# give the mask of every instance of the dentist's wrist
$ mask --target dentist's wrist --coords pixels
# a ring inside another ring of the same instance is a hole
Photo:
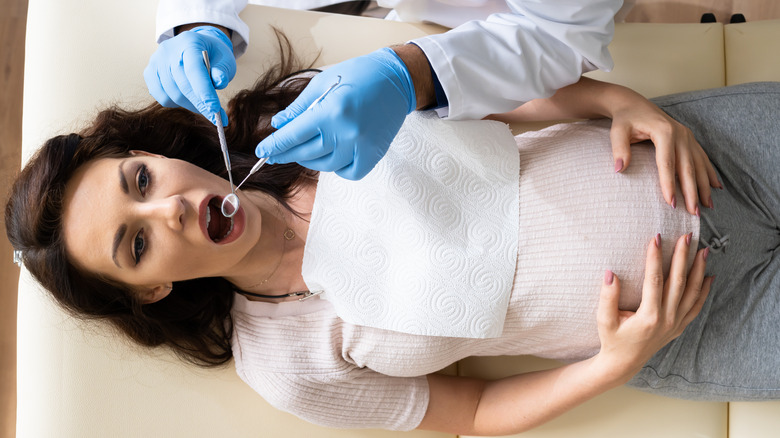
[[[183,32],[202,26],[210,26],[215,28],[223,32],[227,36],[229,40],[232,38],[232,31],[225,27],[218,25],[210,23],[191,23],[189,24],[182,25],[174,27],[174,35],[177,35]]]
[[[436,104],[436,97],[430,67],[427,58],[422,50],[416,44],[406,44],[404,45],[391,47],[405,65],[411,77],[414,88],[416,100],[416,109],[419,110],[431,107]]]

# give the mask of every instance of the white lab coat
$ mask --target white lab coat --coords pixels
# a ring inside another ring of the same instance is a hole
[[[508,12],[492,14],[482,21],[470,21],[446,33],[413,40],[425,53],[447,96],[450,119],[477,119],[492,113],[509,111],[530,100],[551,96],[558,89],[577,81],[583,73],[595,69],[610,70],[613,64],[607,48],[614,31],[614,17],[622,5],[623,0],[505,0]],[[174,26],[196,22],[211,22],[233,30],[234,51],[238,57],[245,51],[249,40],[249,28],[237,15],[247,5],[247,0],[160,0],[157,18],[158,43],[173,36]],[[398,6],[397,11],[408,19],[434,21],[431,14],[456,0],[384,0],[382,4]],[[496,6],[489,0],[460,0],[463,6],[470,2],[477,6]]]
[[[267,6],[282,8],[302,10],[307,10],[331,5],[343,2],[345,0],[249,0],[249,4],[253,4]]]
[[[472,20],[483,20],[493,13],[511,12],[505,0],[377,0],[378,6],[391,9],[386,18],[394,21],[435,23],[446,27],[453,28]],[[343,2],[343,0],[248,0],[248,4],[252,4],[300,10],[308,10]]]
[[[391,20],[409,22],[424,22],[438,24],[446,27],[453,28],[472,20],[485,20],[490,14],[511,12],[507,1],[503,0],[426,0],[422,1],[416,0],[378,0],[378,6],[393,9],[386,18]]]

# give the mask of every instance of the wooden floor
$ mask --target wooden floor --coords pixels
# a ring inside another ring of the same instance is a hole
[[[24,49],[24,40],[27,10],[27,0],[0,0],[0,43],[2,58],[2,81],[0,91],[0,198],[4,207],[7,194],[8,182],[19,168],[21,151],[21,125]],[[16,319],[18,268],[12,264],[12,249],[5,236],[3,218],[0,217],[0,273],[0,438],[10,438],[15,436],[16,386]],[[780,2],[773,0],[636,0],[634,7],[625,20],[631,22],[698,22],[703,12],[714,12],[719,22],[727,22],[733,13],[743,13],[749,21],[780,18]]]
[[[0,85],[0,199],[4,210],[8,184],[12,177],[20,167],[21,153],[21,138],[24,44],[27,10],[27,0],[0,0],[0,46],[2,81]],[[19,268],[12,263],[12,249],[5,235],[4,218],[0,217],[0,291],[0,438],[11,438],[15,436],[16,409],[16,315]]]

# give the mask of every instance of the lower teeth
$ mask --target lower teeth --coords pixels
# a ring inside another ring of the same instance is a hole
[[[230,235],[233,229],[234,223],[234,222],[233,218],[230,218],[230,226],[226,233],[223,237],[219,239],[220,241],[225,239],[226,237]]]

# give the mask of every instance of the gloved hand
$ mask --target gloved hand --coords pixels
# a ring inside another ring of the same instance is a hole
[[[231,40],[220,30],[211,26],[199,26],[162,42],[144,70],[144,78],[151,95],[164,107],[182,107],[203,115],[215,124],[215,113],[221,113],[223,123],[227,125],[227,116],[219,101],[216,90],[225,88],[236,74],[236,63]],[[208,53],[212,72],[207,71],[202,54],[205,49]]]
[[[322,171],[334,171],[341,177],[352,180],[362,179],[384,155],[401,126],[406,116],[416,108],[416,100],[412,80],[407,68],[395,52],[387,47],[371,53],[337,64],[314,77],[309,84],[293,103],[272,118],[272,127],[279,129],[259,143],[255,150],[257,157],[269,157],[269,164],[296,162],[307,168]],[[308,106],[339,80],[337,76],[341,76],[340,84],[328,93],[323,100],[307,111]]]

